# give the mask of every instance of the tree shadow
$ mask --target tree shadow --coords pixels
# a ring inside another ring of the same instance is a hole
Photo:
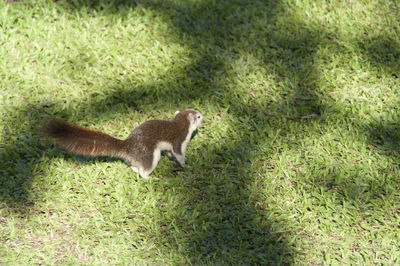
[[[386,36],[377,36],[372,38],[366,38],[362,39],[359,43],[359,48],[362,53],[367,57],[369,62],[375,67],[384,73],[389,74],[396,78],[399,78],[400,64],[400,45],[399,41]]]
[[[286,239],[285,229],[279,228],[281,222],[269,217],[272,210],[262,208],[257,193],[248,189],[258,178],[255,172],[249,169],[255,153],[261,153],[260,148],[268,144],[262,137],[268,138],[268,134],[281,129],[280,137],[291,135],[301,136],[302,129],[307,126],[308,118],[323,124],[325,110],[329,108],[318,96],[319,72],[314,63],[319,46],[328,41],[321,32],[295,32],[303,27],[302,21],[291,21],[283,28],[276,32],[270,31],[268,27],[276,22],[278,16],[284,16],[285,9],[274,1],[258,1],[252,2],[241,0],[230,2],[200,2],[176,4],[172,1],[100,1],[89,0],[71,3],[72,8],[92,8],[98,11],[106,10],[112,14],[123,14],[139,6],[152,11],[166,21],[180,38],[182,44],[190,47],[194,59],[184,69],[181,80],[175,80],[174,84],[181,84],[178,88],[160,78],[158,82],[132,90],[129,80],[111,88],[105,100],[78,107],[83,112],[89,108],[100,115],[119,111],[113,107],[122,103],[138,110],[147,105],[167,109],[171,106],[189,106],[193,101],[226,107],[235,119],[230,127],[239,130],[244,127],[252,127],[251,134],[247,135],[228,133],[223,138],[232,140],[217,146],[210,142],[206,152],[194,157],[206,157],[208,164],[193,173],[193,177],[174,184],[183,191],[190,185],[197,197],[187,192],[186,213],[178,220],[165,219],[160,225],[169,228],[165,232],[166,241],[178,250],[177,238],[181,230],[189,239],[185,250],[191,263],[236,264],[269,264],[290,263],[295,249]],[[8,162],[3,169],[13,169],[1,178],[6,179],[5,186],[10,188],[2,200],[8,204],[26,205],[30,201],[31,180],[40,174],[35,166],[46,164],[42,152],[36,152],[44,148],[31,133],[23,145],[18,141],[10,142],[0,154],[0,160]],[[259,103],[255,98],[234,89],[241,86],[238,81],[228,81],[233,64],[239,61],[241,56],[256,58],[260,65],[269,70],[282,85],[282,98]],[[40,108],[29,110],[37,116],[28,122],[28,127],[34,127],[43,117]],[[35,161],[24,160],[31,154],[26,146],[31,147],[37,155]],[[334,180],[320,185],[332,188],[335,184]],[[286,124],[301,124],[290,131]],[[63,110],[65,117],[72,115],[71,110]],[[343,179],[344,185],[351,184],[351,180]],[[23,129],[14,133],[23,136]],[[267,160],[272,154],[268,152],[264,155]],[[9,167],[23,162],[21,167]],[[76,120],[85,119],[82,113]],[[157,101],[151,103],[146,96]],[[290,36],[283,33],[290,30]],[[371,61],[374,53],[371,47]],[[385,55],[391,58],[391,51]],[[292,146],[289,139],[286,146]],[[10,124],[17,122],[10,119]],[[390,132],[398,130],[393,127]],[[199,252],[202,257],[196,257]]]
[[[361,52],[368,60],[372,66],[372,67],[376,69],[380,75],[379,78],[385,78],[390,77],[399,80],[400,76],[400,44],[398,40],[383,35],[367,38],[363,38],[359,43],[359,48]],[[385,155],[398,157],[399,153],[400,137],[399,129],[400,127],[400,121],[396,111],[398,111],[399,101],[399,97],[390,98],[384,99],[386,106],[382,113],[382,119],[364,125],[371,138],[371,144],[380,149]],[[393,84],[394,88],[397,84]],[[398,93],[394,93],[394,95],[398,95]]]
[[[6,123],[7,127],[3,133],[8,143],[1,148],[0,157],[0,201],[4,202],[9,207],[23,213],[30,207],[33,206],[35,200],[32,196],[31,190],[39,188],[32,187],[32,182],[33,178],[43,176],[42,166],[44,157],[44,152],[47,148],[40,143],[35,125],[43,118],[42,111],[37,109],[29,107],[19,114],[27,118],[22,124],[18,123],[19,118],[12,118]],[[15,113],[19,112],[15,109]]]
[[[398,158],[399,154],[398,154],[400,147],[400,124],[398,119],[392,121],[381,121],[373,123],[367,124],[366,127],[368,131],[371,138],[371,144],[375,147],[380,149],[385,155],[389,156],[393,156]]]
[[[190,253],[185,256],[193,262],[222,263],[288,263],[293,250],[286,242],[284,235],[274,228],[274,218],[268,219],[266,211],[255,206],[256,200],[250,200],[254,195],[245,188],[254,180],[254,176],[246,171],[252,146],[246,148],[240,147],[253,141],[253,136],[236,137],[227,135],[226,138],[237,144],[223,145],[217,149],[210,149],[206,154],[210,163],[217,163],[221,166],[207,167],[209,173],[198,172],[197,177],[177,185],[183,187],[189,185],[199,193],[199,197],[194,202],[191,194],[184,195],[189,199],[186,207],[187,213],[186,221],[191,219],[192,224],[186,222],[185,218],[174,224],[186,230],[194,225],[195,230],[186,234],[192,237],[186,248]],[[245,106],[237,102],[237,96],[233,97],[234,93],[220,88],[216,91],[212,86],[218,71],[226,72],[223,60],[206,49],[192,46],[196,59],[185,67],[185,79],[181,87],[186,89],[173,88],[162,82],[134,91],[127,89],[129,84],[112,88],[112,93],[103,101],[79,108],[83,110],[90,108],[100,115],[113,111],[110,107],[123,103],[140,108],[146,94],[151,92],[151,98],[158,101],[154,104],[159,106],[172,105],[186,106],[195,101],[210,100],[214,93],[218,92],[226,99],[232,114],[240,119],[240,112],[253,113],[258,120],[254,123],[266,123],[257,107]],[[171,25],[184,34],[200,34],[195,40],[206,43],[209,47],[217,47],[208,40],[207,34],[224,34],[229,41],[229,33],[237,24],[234,18],[241,18],[240,13],[226,21],[208,19],[217,9],[230,16],[229,3],[221,6],[215,5],[207,5],[192,9],[189,4],[185,10],[179,10],[179,6],[173,6],[168,2],[146,2],[141,4],[162,14],[164,8],[177,10],[177,16]],[[25,162],[22,169],[10,167],[10,165],[17,165],[25,156],[29,155],[29,151],[19,152],[22,144],[15,141],[2,150],[1,159],[8,162],[5,167],[13,170],[9,173],[5,173],[5,187],[12,187],[3,193],[2,200],[11,206],[30,206],[35,200],[29,197],[33,178],[39,176],[35,166],[47,163],[42,159]],[[37,130],[33,130],[27,137],[27,143],[22,146],[28,146],[37,151],[39,147]],[[42,119],[46,117],[40,114],[41,107],[28,110],[38,116],[28,122],[28,126],[33,128]],[[176,237],[179,230],[166,231],[166,237],[172,245],[177,245]],[[89,7],[94,7],[101,8],[101,4],[107,4],[107,1],[87,1]],[[192,219],[194,211],[200,211],[201,220]],[[165,89],[156,91],[158,95],[154,95],[153,86],[160,86]],[[73,111],[63,110],[63,116],[68,117]],[[13,133],[22,135],[22,129]],[[10,157],[10,153],[16,153],[15,157]],[[10,124],[15,124],[15,121],[9,120]],[[39,158],[44,154],[38,153]],[[117,3],[110,0],[110,4]],[[244,5],[241,11],[246,10]],[[165,221],[166,225],[171,221]]]

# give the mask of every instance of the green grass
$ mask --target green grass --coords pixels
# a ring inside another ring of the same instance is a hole
[[[20,1],[7,3],[0,4],[0,263],[5,264],[211,264],[400,264],[400,18],[399,1],[373,0],[313,1],[309,0],[263,1],[139,0],[135,1],[101,0]],[[40,127],[49,118],[54,116],[122,138],[126,137],[135,126],[151,118],[172,118],[175,111],[187,107],[196,108],[203,113],[206,123],[188,146],[187,161],[193,168],[183,169],[163,157],[152,176],[160,179],[147,181],[140,178],[122,161],[106,158],[90,158],[73,155],[38,137]]]

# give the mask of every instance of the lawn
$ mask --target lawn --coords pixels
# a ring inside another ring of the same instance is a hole
[[[0,264],[147,264],[168,265],[205,264],[209,265],[254,264],[314,265],[319,264],[400,264],[400,2],[384,0],[342,0],[324,1],[302,0],[131,0],[42,0],[0,1]],[[67,152],[39,136],[41,127],[50,117],[58,117],[124,139],[138,125],[149,119],[171,119],[175,111],[190,107],[202,112],[205,122],[189,145],[186,160],[192,168],[183,168],[163,157],[150,180],[141,179],[122,160],[78,156]]]

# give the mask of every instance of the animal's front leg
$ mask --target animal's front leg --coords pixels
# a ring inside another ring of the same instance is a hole
[[[165,155],[170,159],[168,160],[174,161],[175,159],[175,158],[172,152],[170,151],[165,151]]]
[[[174,153],[173,154],[178,162],[181,166],[181,167],[186,168],[190,168],[190,165],[185,164],[185,156],[184,154],[182,155]]]

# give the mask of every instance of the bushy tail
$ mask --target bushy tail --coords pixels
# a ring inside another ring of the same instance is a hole
[[[43,135],[48,138],[51,139],[61,147],[68,151],[81,155],[90,156],[100,156],[123,157],[124,145],[124,141],[112,137],[101,132],[81,127],[59,119],[52,118],[43,129]]]

